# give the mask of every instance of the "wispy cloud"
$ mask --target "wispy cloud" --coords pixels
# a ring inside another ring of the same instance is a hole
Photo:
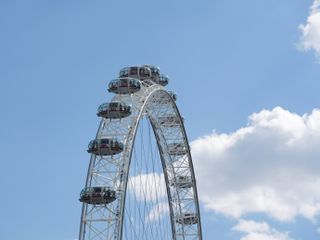
[[[311,114],[299,115],[285,110],[280,107],[276,107],[272,110],[265,110],[252,114],[249,118],[248,125],[229,134],[222,134],[214,133],[200,138],[192,142],[191,146],[200,199],[207,209],[236,218],[240,218],[247,214],[254,213],[263,213],[281,221],[291,221],[297,216],[302,216],[312,221],[320,214],[320,147],[320,110],[314,109]]]
[[[146,219],[146,223],[150,222],[151,221],[155,221],[162,218],[166,215],[167,215],[169,211],[169,207],[167,202],[161,202],[157,204],[150,210],[148,215]]]
[[[261,222],[249,221],[241,219],[237,225],[232,228],[235,231],[237,231],[245,234],[246,235],[239,240],[292,240],[294,239],[290,238],[288,233],[284,233],[280,232],[275,229],[270,227],[266,222]]]
[[[299,29],[301,32],[301,36],[300,40],[298,44],[298,49],[302,50],[303,51],[308,51],[312,50],[315,52],[316,56],[320,63],[320,0],[314,0],[313,4],[310,9],[310,14],[307,19],[307,22],[303,25],[304,24],[299,25]]]

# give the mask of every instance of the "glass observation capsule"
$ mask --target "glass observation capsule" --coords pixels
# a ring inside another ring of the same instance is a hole
[[[168,145],[168,153],[171,155],[183,155],[187,154],[187,148],[183,145],[185,144],[177,143],[172,143]]]
[[[138,79],[130,78],[120,78],[113,80],[109,83],[108,90],[110,92],[116,93],[117,94],[131,94],[136,92],[140,90],[141,89],[141,85]]]
[[[112,202],[116,200],[116,192],[106,187],[89,187],[83,189],[80,194],[80,198],[79,201],[82,202],[90,204],[107,204]]]
[[[127,77],[139,79],[143,81],[143,80],[147,79],[151,79],[152,75],[150,68],[149,68],[145,66],[130,66],[132,67],[128,67],[122,68],[119,74],[119,76],[120,78]]]
[[[165,86],[169,83],[169,79],[168,76],[166,76],[162,74],[161,74],[159,79],[158,82],[155,82],[163,86]]]
[[[192,180],[190,176],[179,176],[175,177],[171,183],[172,186],[175,186],[181,188],[191,188],[193,185]]]
[[[168,114],[170,115],[164,116],[159,118],[159,123],[161,126],[168,127],[176,127],[180,125],[180,121],[179,117],[173,114]],[[182,120],[183,122],[183,117]]]
[[[180,224],[190,225],[198,223],[198,218],[197,214],[193,213],[185,213],[183,214],[176,219],[176,222]]]
[[[131,114],[131,108],[130,106],[125,104],[126,103],[118,102],[111,102],[109,103],[105,103],[100,105],[98,108],[97,116],[109,119],[118,119],[122,118],[127,117]]]
[[[103,155],[105,156],[110,155],[114,155],[122,152],[124,147],[123,143],[120,142],[115,139],[112,139],[104,138],[102,139],[95,139],[91,141],[90,141],[87,152],[92,154],[99,155]]]

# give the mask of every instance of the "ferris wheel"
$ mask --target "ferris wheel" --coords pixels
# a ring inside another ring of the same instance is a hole
[[[85,186],[80,195],[79,201],[83,203],[81,218],[79,240],[183,240],[202,240],[199,204],[196,184],[190,150],[182,118],[176,105],[176,94],[166,90],[164,86],[168,84],[168,77],[160,73],[159,68],[151,65],[144,65],[123,68],[120,72],[119,77],[109,83],[108,91],[115,94],[111,101],[99,106],[97,115],[101,120],[95,139],[89,142],[88,151],[91,155]]]

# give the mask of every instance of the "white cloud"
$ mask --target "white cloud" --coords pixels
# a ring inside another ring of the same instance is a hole
[[[282,221],[291,221],[297,216],[302,216],[313,221],[320,212],[320,110],[316,109],[310,114],[301,116],[278,107],[271,110],[264,110],[249,117],[248,125],[230,134],[221,134],[215,133],[199,138],[191,143],[191,147],[196,175],[200,200],[204,203],[206,208],[236,218],[252,213],[263,213]]]
[[[128,183],[128,187],[129,193],[130,193],[139,201],[154,201],[158,199],[163,199],[166,195],[166,189],[165,180],[163,174],[155,173],[149,173],[147,174],[143,174],[135,176],[129,178]]]
[[[289,237],[288,233],[282,233],[270,227],[267,223],[263,222],[259,222],[243,220],[241,219],[237,225],[233,227],[233,230],[236,231],[241,232],[247,234],[239,240],[291,240],[293,239]]]
[[[233,230],[235,230],[247,233],[254,232],[260,232],[258,233],[265,232],[270,232],[270,228],[268,224],[264,222],[260,223],[261,222],[249,221],[241,219],[237,225],[233,227]]]
[[[148,215],[146,219],[146,222],[155,221],[162,218],[169,213],[169,206],[167,202],[161,202],[157,204],[150,210]]]
[[[314,50],[317,56],[320,57],[320,0],[314,0],[313,4],[311,7],[310,14],[305,25],[300,24],[299,28],[302,34],[298,46],[299,49],[305,51]]]

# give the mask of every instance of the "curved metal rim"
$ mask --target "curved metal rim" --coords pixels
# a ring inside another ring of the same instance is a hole
[[[165,179],[167,193],[170,212],[170,217],[172,228],[172,235],[173,239],[176,239],[176,232],[174,220],[174,213],[172,207],[172,202],[170,189],[169,185],[168,174],[166,170],[166,165],[163,154],[161,150],[164,146],[161,146],[161,141],[159,141],[160,136],[158,135],[157,126],[152,121],[146,110],[148,104],[153,95],[161,91],[166,94],[169,99],[173,107],[175,114],[179,117],[180,124],[179,124],[183,138],[183,140],[187,148],[187,153],[190,170],[194,192],[194,199],[196,210],[198,217],[198,239],[202,240],[201,221],[199,203],[196,183],[190,149],[184,125],[179,111],[176,105],[174,100],[169,93],[160,86],[158,85],[146,95],[142,99],[143,104],[141,105],[139,113],[134,123],[133,130],[128,132],[127,140],[129,138],[128,146],[124,146],[130,150],[129,156],[124,165],[122,171],[125,173],[122,182],[124,189],[120,202],[120,218],[118,222],[118,229],[119,227],[118,236],[118,240],[122,239],[124,216],[124,212],[126,200],[126,194],[131,160],[132,154],[138,127],[141,119],[146,112],[154,132],[159,150],[162,167]],[[87,204],[83,204],[82,211],[80,229],[80,240],[83,240],[85,230],[82,222],[87,208]],[[95,158],[92,154],[89,166],[88,171],[86,182],[86,186],[91,183],[92,177],[90,179],[90,173]],[[98,137],[102,127],[104,120],[102,119],[96,135],[96,139]],[[181,212],[181,205],[180,207],[180,214]]]

